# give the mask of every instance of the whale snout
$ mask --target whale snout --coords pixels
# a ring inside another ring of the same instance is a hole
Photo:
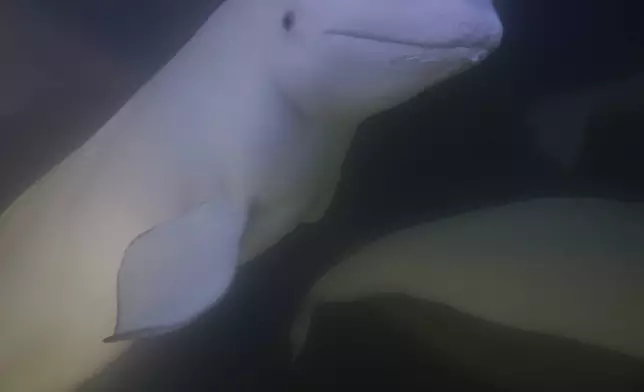
[[[433,41],[446,46],[486,50],[490,52],[494,50],[500,45],[503,35],[503,25],[491,0],[425,0],[424,3],[432,4],[433,8],[427,11],[427,16],[421,28],[420,24],[415,28],[418,34],[427,36],[426,41]]]
[[[494,8],[480,15],[476,13],[474,13],[463,20],[454,24],[453,31],[455,41],[460,41],[464,47],[487,49],[491,51],[496,49],[500,45],[503,35],[503,26]]]
[[[359,42],[369,41],[390,44],[395,44],[432,50],[441,49],[467,49],[476,54],[476,58],[483,58],[499,46],[503,35],[503,27],[501,21],[491,0],[407,0],[403,1],[393,0],[369,0],[371,4],[370,11],[352,14],[338,19],[335,23],[331,23],[322,31],[326,35],[343,36]],[[367,0],[351,0],[357,3]],[[358,11],[361,7],[353,7]],[[365,10],[368,5],[364,4]]]

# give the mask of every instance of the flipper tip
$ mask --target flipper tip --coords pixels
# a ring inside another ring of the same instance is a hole
[[[117,328],[113,335],[103,339],[103,343],[114,343],[124,341],[128,341],[145,339],[149,339],[172,332],[181,327],[172,328],[168,327],[169,328],[146,328],[131,330],[119,331],[119,328]]]

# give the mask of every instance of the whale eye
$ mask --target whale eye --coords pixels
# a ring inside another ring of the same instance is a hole
[[[286,31],[290,31],[294,27],[295,21],[295,16],[294,12],[290,11],[289,11],[284,14],[284,15],[282,19],[282,26]]]

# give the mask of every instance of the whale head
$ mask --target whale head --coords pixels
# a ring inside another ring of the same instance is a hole
[[[273,65],[280,89],[305,113],[316,116],[346,117],[360,119],[400,104],[439,82],[479,63],[499,46],[503,33],[502,24],[491,0],[287,0],[279,21],[280,39]]]

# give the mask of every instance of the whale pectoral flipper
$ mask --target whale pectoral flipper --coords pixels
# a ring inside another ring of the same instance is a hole
[[[235,273],[241,238],[245,228],[247,213],[245,206],[219,200],[203,204],[183,215],[154,227],[137,237],[126,249],[118,275],[118,312],[115,333],[104,341],[109,342],[147,337],[175,330],[189,323],[209,309],[225,292],[231,283]]]

